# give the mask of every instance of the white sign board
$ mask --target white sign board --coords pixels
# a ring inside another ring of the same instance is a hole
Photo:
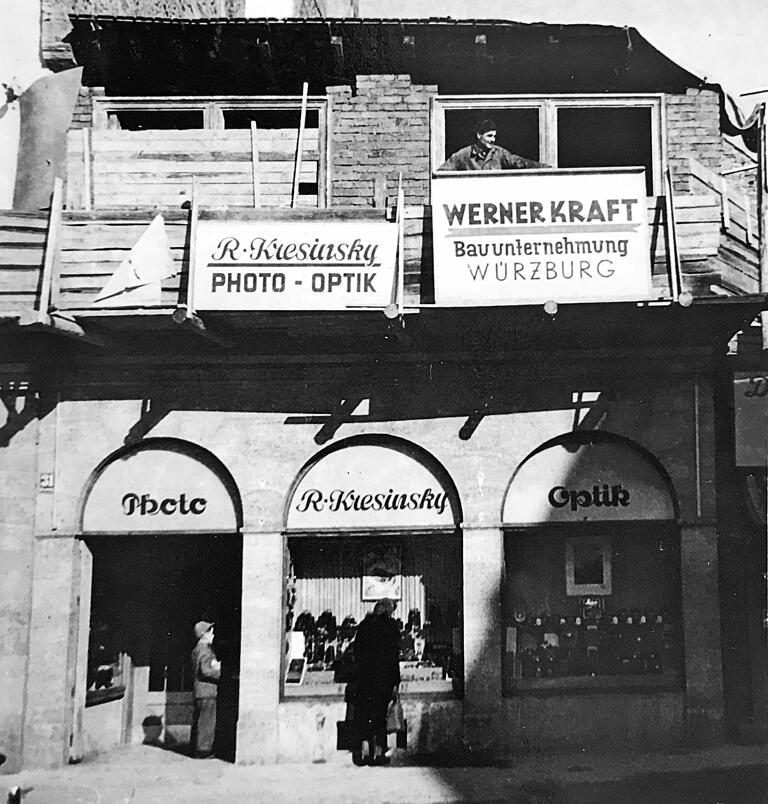
[[[516,305],[554,302],[595,302],[645,300],[653,297],[644,172],[640,169],[559,172],[547,170],[436,175],[431,183],[434,248],[435,298],[438,305]]]
[[[449,495],[431,471],[413,458],[397,450],[377,445],[351,445],[330,453],[309,468],[298,484],[289,503],[286,528],[299,530],[372,528],[453,527],[455,520]]]
[[[554,445],[531,456],[522,464],[513,479],[503,505],[502,522],[509,525],[594,521],[638,520],[669,520],[675,517],[674,505],[668,487],[656,468],[638,451],[622,443],[598,443],[575,446]]]
[[[200,220],[197,224],[193,294],[195,309],[203,311],[295,310],[333,310],[353,308],[384,308],[392,302],[397,242],[397,225],[383,221],[240,221],[216,221]]]
[[[86,499],[83,512],[82,530],[87,533],[138,532],[237,531],[237,518],[230,494],[216,474],[208,467],[187,455],[169,450],[145,449],[109,463],[97,478]]]

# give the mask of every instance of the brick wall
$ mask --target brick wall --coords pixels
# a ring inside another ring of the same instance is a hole
[[[93,95],[104,95],[104,89],[97,87],[81,87],[79,92],[70,127],[72,129],[78,129],[92,126]]]
[[[668,163],[673,173],[675,191],[685,193],[690,191],[688,177],[688,156],[692,157],[705,166],[716,172],[720,172],[723,155],[723,142],[720,130],[720,101],[718,92],[707,89],[688,89],[684,95],[665,95],[665,102],[667,133],[667,149]]]
[[[430,98],[437,93],[437,87],[430,85],[413,85],[409,75],[357,76],[355,90],[345,86],[329,87],[327,91],[331,101],[331,202],[333,206],[373,206],[375,177],[386,177],[387,195],[392,199],[397,193],[398,174],[402,172],[407,204],[426,203],[429,188]]]

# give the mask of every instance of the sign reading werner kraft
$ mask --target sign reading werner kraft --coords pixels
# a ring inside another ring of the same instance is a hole
[[[652,287],[644,171],[640,168],[564,171],[546,170],[436,175],[432,183],[432,204],[436,303],[444,305],[509,305],[566,302],[631,301],[652,298]]]
[[[397,242],[397,225],[383,221],[344,221],[200,220],[197,224],[194,289],[195,307],[199,310],[223,311],[264,310],[320,310],[371,307],[383,308],[391,304]]]

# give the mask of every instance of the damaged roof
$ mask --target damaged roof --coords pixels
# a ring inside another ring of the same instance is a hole
[[[105,87],[108,94],[297,94],[306,80],[312,94],[323,94],[328,85],[353,84],[356,74],[410,74],[414,83],[438,85],[440,93],[538,93],[683,91],[688,87],[701,85],[701,80],[660,53],[633,28],[596,25],[530,24],[499,20],[312,18],[284,20],[268,19],[175,20],[171,19],[71,16],[73,28],[68,37],[76,63],[85,67],[85,83]]]
[[[688,88],[709,87],[720,91],[723,132],[746,135],[745,142],[754,149],[750,134],[755,120],[745,120],[722,89],[687,71],[649,43],[635,28],[590,24],[523,23],[498,19],[412,19],[314,18],[182,19],[137,17],[70,15],[72,29],[66,39],[72,50],[73,62],[84,67],[84,84],[104,87],[108,95],[297,95],[307,80],[311,94],[325,94],[327,86],[354,85],[357,74],[409,74],[415,84],[436,85],[441,94],[540,94],[685,92]]]

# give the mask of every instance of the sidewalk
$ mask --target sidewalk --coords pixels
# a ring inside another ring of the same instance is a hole
[[[703,799],[656,797],[647,790],[662,790],[665,779],[674,779],[679,791],[682,778],[698,779],[700,789],[714,790],[707,780],[719,773],[750,780],[750,792],[723,797],[713,792],[710,800],[738,804],[744,801],[768,801],[768,748],[764,746],[729,746],[677,753],[603,754],[582,752],[569,754],[537,754],[512,759],[506,767],[444,768],[416,767],[359,768],[344,764],[236,766],[216,760],[195,761],[161,749],[143,746],[127,746],[76,766],[52,771],[32,771],[0,777],[0,803],[5,804],[6,791],[15,784],[22,788],[22,801],[26,804],[197,804],[206,802],[292,804],[355,804],[362,802],[398,804],[438,804],[460,802],[496,802],[542,804],[546,802],[655,801],[665,804],[700,803]],[[733,790],[733,782],[720,780],[725,791]],[[632,791],[645,790],[642,798]]]

